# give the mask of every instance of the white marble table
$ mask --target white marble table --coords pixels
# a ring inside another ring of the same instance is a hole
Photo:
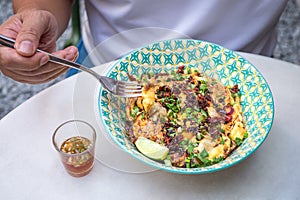
[[[240,53],[256,66],[266,79],[272,90],[275,102],[275,120],[269,136],[256,152],[244,161],[228,169],[210,174],[200,175],[180,175],[154,169],[136,161],[113,146],[102,133],[101,126],[97,120],[93,102],[98,87],[95,81],[87,82],[85,86],[81,85],[81,75],[69,78],[41,92],[18,107],[0,121],[0,199],[73,199],[187,199],[300,199],[300,124],[298,119],[300,111],[300,67],[289,63],[269,58],[244,53]],[[51,142],[52,131],[61,123],[71,118],[80,118],[90,122],[99,130],[97,158],[93,171],[88,175],[81,178],[73,178],[66,173],[60,162]],[[95,69],[102,73],[109,65],[104,65]],[[109,144],[112,150],[108,152],[102,149]]]

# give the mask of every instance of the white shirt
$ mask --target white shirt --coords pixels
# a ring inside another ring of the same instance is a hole
[[[249,52],[270,56],[273,52],[276,42],[276,32],[275,28],[280,16],[286,5],[287,0],[86,0],[86,10],[87,14],[94,47],[100,47],[100,50],[110,54],[119,50],[117,54],[121,54],[128,50],[153,42],[166,39],[179,38],[190,38],[212,42],[233,50]],[[120,43],[127,43],[127,47],[120,47]],[[86,40],[83,43],[92,42]],[[116,58],[121,55],[115,55]]]

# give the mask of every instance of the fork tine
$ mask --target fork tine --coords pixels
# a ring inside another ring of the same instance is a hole
[[[142,89],[131,89],[117,88],[117,91],[118,95],[130,97],[135,97],[142,96]]]
[[[142,93],[118,93],[117,95],[121,97],[129,97],[127,98],[134,97],[138,97],[142,96]]]
[[[117,86],[117,91],[118,95],[120,95],[128,97],[137,97],[142,95],[142,86],[137,82],[127,82],[121,81],[123,82],[119,82],[119,84]]]
[[[122,93],[127,94],[125,93],[132,94],[142,94],[142,90],[118,90],[118,93],[124,94]]]
[[[142,89],[142,86],[140,84],[136,83],[130,83],[122,82],[117,85],[121,88],[136,89]]]
[[[140,89],[118,89],[118,91],[117,89],[118,93],[124,93],[127,94],[125,93],[132,94],[138,94],[142,95],[142,90]]]
[[[117,86],[120,90],[121,89],[127,90],[125,89],[132,90],[142,90],[142,87],[141,86],[133,85],[128,85],[130,86],[126,85],[120,84]]]
[[[137,88],[123,87],[117,87],[117,91],[123,92],[126,93],[126,92],[131,93],[142,93],[142,88]]]
[[[141,86],[140,83],[139,83],[135,81],[127,81],[129,82],[125,81],[121,81],[119,82],[125,85],[139,86]]]
[[[127,97],[135,97],[142,96],[142,87],[139,82],[133,81],[122,81],[103,76],[100,76],[100,79],[103,87],[113,94],[118,96]]]

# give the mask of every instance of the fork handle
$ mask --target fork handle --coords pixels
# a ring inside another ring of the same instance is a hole
[[[14,45],[15,41],[1,34],[0,35],[0,44],[7,47],[14,48]]]
[[[49,56],[49,61],[54,63],[66,66],[72,68],[87,72],[94,76],[95,78],[99,80],[101,76],[92,70],[77,63],[55,56],[54,55],[39,49],[37,49],[37,53],[38,52],[45,54]],[[0,34],[0,44],[7,47],[15,49],[14,44],[15,46],[15,40],[12,39]]]

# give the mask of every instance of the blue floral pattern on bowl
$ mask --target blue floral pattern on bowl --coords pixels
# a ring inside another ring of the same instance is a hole
[[[165,72],[167,73],[179,66],[183,65],[199,69],[199,71],[217,79],[225,85],[233,85],[238,84],[241,92],[241,104],[249,135],[242,145],[235,150],[228,158],[221,162],[207,167],[195,168],[180,168],[167,166],[162,163],[152,160],[141,154],[136,148],[123,133],[120,125],[125,114],[125,99],[120,97],[113,96],[102,88],[100,88],[99,97],[99,113],[103,123],[107,131],[116,144],[125,151],[137,159],[154,167],[171,172],[185,174],[201,174],[215,171],[227,168],[243,160],[254,152],[263,142],[266,138],[272,126],[274,115],[274,103],[271,91],[266,81],[260,72],[249,62],[235,52],[215,44],[203,41],[186,39],[176,39],[158,42],[141,48],[134,51],[120,59],[110,70],[106,75],[112,78],[125,81],[128,80],[128,73],[132,76],[139,77],[145,73],[153,73],[155,74]]]

